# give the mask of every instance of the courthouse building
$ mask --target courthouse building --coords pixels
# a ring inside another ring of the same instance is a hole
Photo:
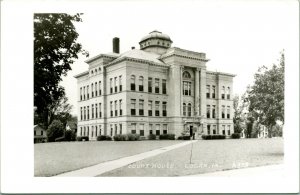
[[[101,54],[86,60],[89,68],[86,72],[76,75],[78,88],[78,136],[89,136],[90,140],[95,140],[98,135],[108,135],[113,136],[117,134],[135,133],[146,138],[150,134],[159,135],[169,133],[179,136],[183,134],[190,134],[193,129],[196,133],[196,137],[205,134],[223,134],[229,137],[233,132],[233,107],[232,92],[233,74],[208,71],[206,65],[208,61],[206,54],[187,50],[176,47],[171,47],[172,41],[169,36],[157,31],[153,31],[139,41],[140,49],[131,48],[128,52],[119,53],[119,38],[113,38],[113,53]]]

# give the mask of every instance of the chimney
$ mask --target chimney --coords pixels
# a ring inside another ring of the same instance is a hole
[[[113,53],[119,53],[119,43],[120,41],[118,37],[114,37],[116,38],[113,38]]]

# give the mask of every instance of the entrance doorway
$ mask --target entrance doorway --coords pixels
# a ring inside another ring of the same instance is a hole
[[[194,126],[190,125],[190,137],[194,136],[193,135],[193,127]]]

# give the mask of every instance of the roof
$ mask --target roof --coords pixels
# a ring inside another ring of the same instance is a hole
[[[148,52],[141,50],[137,49],[133,49],[123,53],[115,60],[117,60],[121,58],[132,58],[144,60],[152,62],[163,65],[165,65],[162,61],[158,59],[160,56],[159,54]]]
[[[41,130],[45,131],[45,129],[44,129],[38,125],[34,125],[34,130]]]
[[[89,71],[85,71],[85,72],[80,73],[74,76],[74,78],[78,78],[85,75],[88,75]]]
[[[142,42],[151,38],[157,38],[170,41],[172,42],[172,41],[169,36],[160,32],[156,30],[155,30],[151,32],[147,35],[142,38],[140,42]]]

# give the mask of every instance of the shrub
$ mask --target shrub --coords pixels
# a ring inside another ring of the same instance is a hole
[[[128,139],[127,135],[122,134],[118,134],[113,137],[115,141],[127,141]]]
[[[202,135],[202,139],[206,140],[217,139],[225,139],[226,136],[224,135]]]
[[[138,134],[127,134],[128,138],[128,141],[136,141],[140,140],[140,135]]]
[[[162,140],[175,140],[175,134],[163,134],[159,136],[159,139]]]
[[[191,137],[188,135],[182,135],[178,137],[178,140],[190,140]]]
[[[104,140],[111,141],[112,140],[111,136],[105,135],[99,135],[101,136],[97,136],[97,141],[106,141]]]
[[[156,135],[152,134],[149,134],[148,137],[149,140],[156,140]]]
[[[240,133],[233,133],[231,136],[232,139],[239,139],[240,137]]]
[[[49,143],[50,142],[54,142],[56,138],[59,138],[63,136],[64,134],[64,127],[62,123],[58,120],[54,120],[49,126],[47,130],[47,135]]]
[[[87,136],[79,136],[75,139],[78,141],[81,141],[86,140],[84,141],[89,141],[89,137]]]
[[[71,130],[67,130],[69,131],[65,131],[65,139],[63,140],[68,141],[75,141],[76,139],[76,135],[75,131]]]

